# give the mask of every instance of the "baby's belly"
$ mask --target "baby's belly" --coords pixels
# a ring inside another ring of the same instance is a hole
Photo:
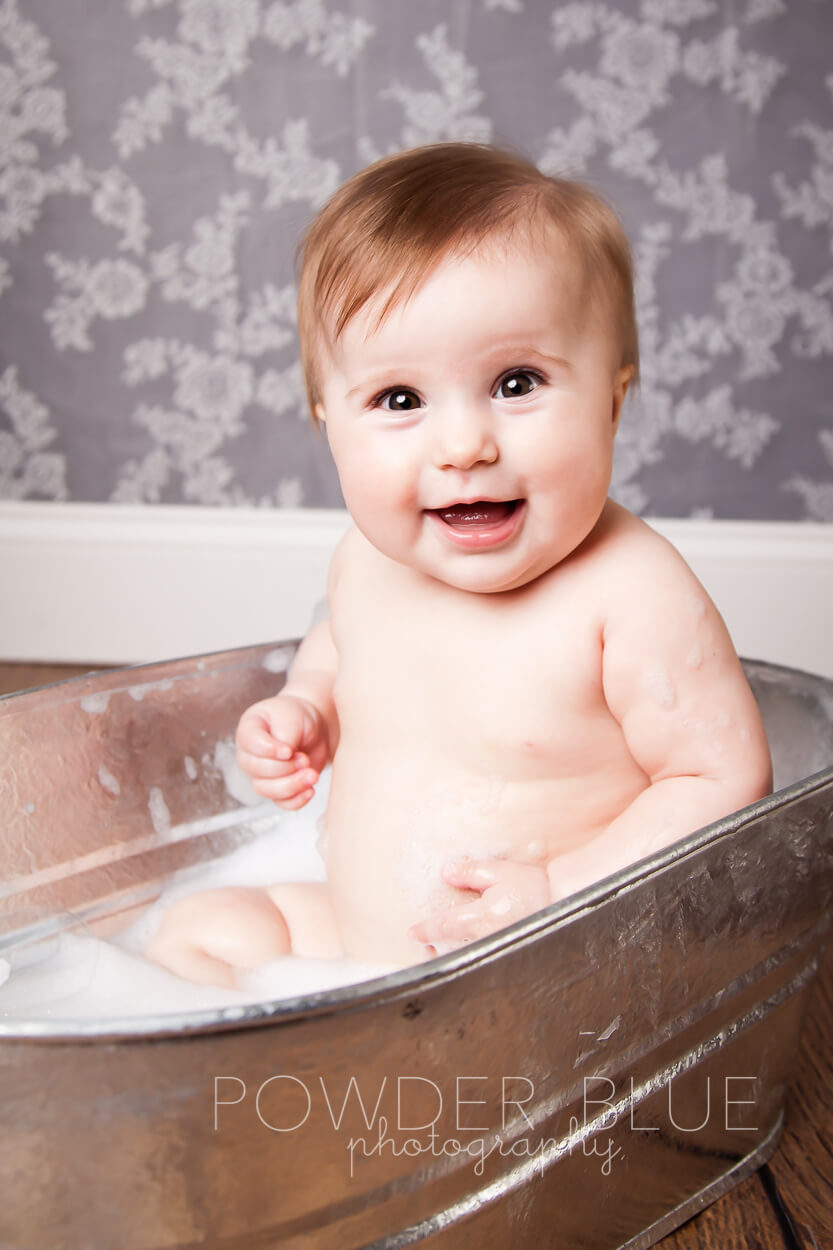
[[[644,787],[644,779],[633,774],[590,778],[541,777],[512,779],[449,768],[447,761],[423,753],[415,765],[386,760],[383,753],[350,752],[342,741],[334,767],[325,825],[324,856],[341,939],[348,955],[363,960],[409,964],[425,958],[425,949],[407,936],[410,926],[442,907],[465,900],[467,893],[444,883],[443,866],[456,859],[500,857],[541,864],[598,834]]]

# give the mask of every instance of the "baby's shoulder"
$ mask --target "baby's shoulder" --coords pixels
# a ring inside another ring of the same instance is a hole
[[[593,574],[604,602],[605,635],[613,628],[623,628],[632,640],[641,638],[645,647],[652,646],[657,631],[671,633],[679,622],[701,621],[707,618],[713,625],[719,621],[719,615],[706,590],[683,556],[672,543],[644,521],[615,504],[606,532],[599,544]]]
[[[598,575],[615,588],[627,587],[630,591],[652,585],[696,582],[696,578],[684,558],[675,546],[643,520],[619,505],[611,502],[606,509],[603,522],[595,541],[588,551],[587,566],[592,575]]]
[[[577,561],[573,586],[573,599],[585,605],[591,605],[605,635],[614,624],[627,625],[628,629],[645,629],[647,638],[660,621],[670,621],[691,613],[714,610],[708,594],[680,552],[664,537],[643,520],[616,504],[609,504],[594,535]]]

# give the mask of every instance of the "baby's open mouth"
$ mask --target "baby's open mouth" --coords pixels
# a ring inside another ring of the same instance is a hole
[[[442,507],[426,510],[426,515],[443,541],[462,551],[477,553],[490,551],[512,541],[521,531],[526,510],[526,499],[520,498],[509,500],[478,500],[449,504]]]
[[[492,528],[501,524],[510,518],[522,501],[518,499],[504,501],[480,500],[469,503],[459,503],[443,508],[429,510],[446,524],[454,529]]]

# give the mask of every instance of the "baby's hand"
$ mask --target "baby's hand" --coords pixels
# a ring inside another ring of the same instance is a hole
[[[311,799],[322,768],[328,762],[328,734],[325,719],[312,703],[292,695],[280,694],[252,705],[241,717],[236,734],[237,758],[239,765],[250,778],[256,793],[277,803],[287,810],[298,810]]]
[[[481,896],[475,900],[449,906],[412,927],[409,932],[414,940],[433,948],[437,943],[459,945],[486,936],[548,905],[551,901],[549,881],[546,869],[537,865],[502,859],[467,860],[447,865],[442,873],[446,882],[460,889],[474,891]]]

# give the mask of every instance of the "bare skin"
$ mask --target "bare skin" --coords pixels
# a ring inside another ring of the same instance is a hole
[[[446,259],[412,299],[376,326],[373,305],[328,346],[321,412],[355,526],[334,555],[328,585],[330,613],[304,640],[283,693],[249,708],[238,728],[238,758],[260,794],[291,810],[307,803],[325,763],[334,765],[326,820],[328,885],[212,892],[172,905],[148,953],[190,979],[232,984],[235,970],[287,952],[409,964],[485,935],[577,891],[767,793],[771,783],[769,753],[757,708],[719,614],[679,554],[645,524],[607,499],[613,440],[631,369],[620,365],[609,319],[583,306],[576,261],[517,242],[460,260]]]

